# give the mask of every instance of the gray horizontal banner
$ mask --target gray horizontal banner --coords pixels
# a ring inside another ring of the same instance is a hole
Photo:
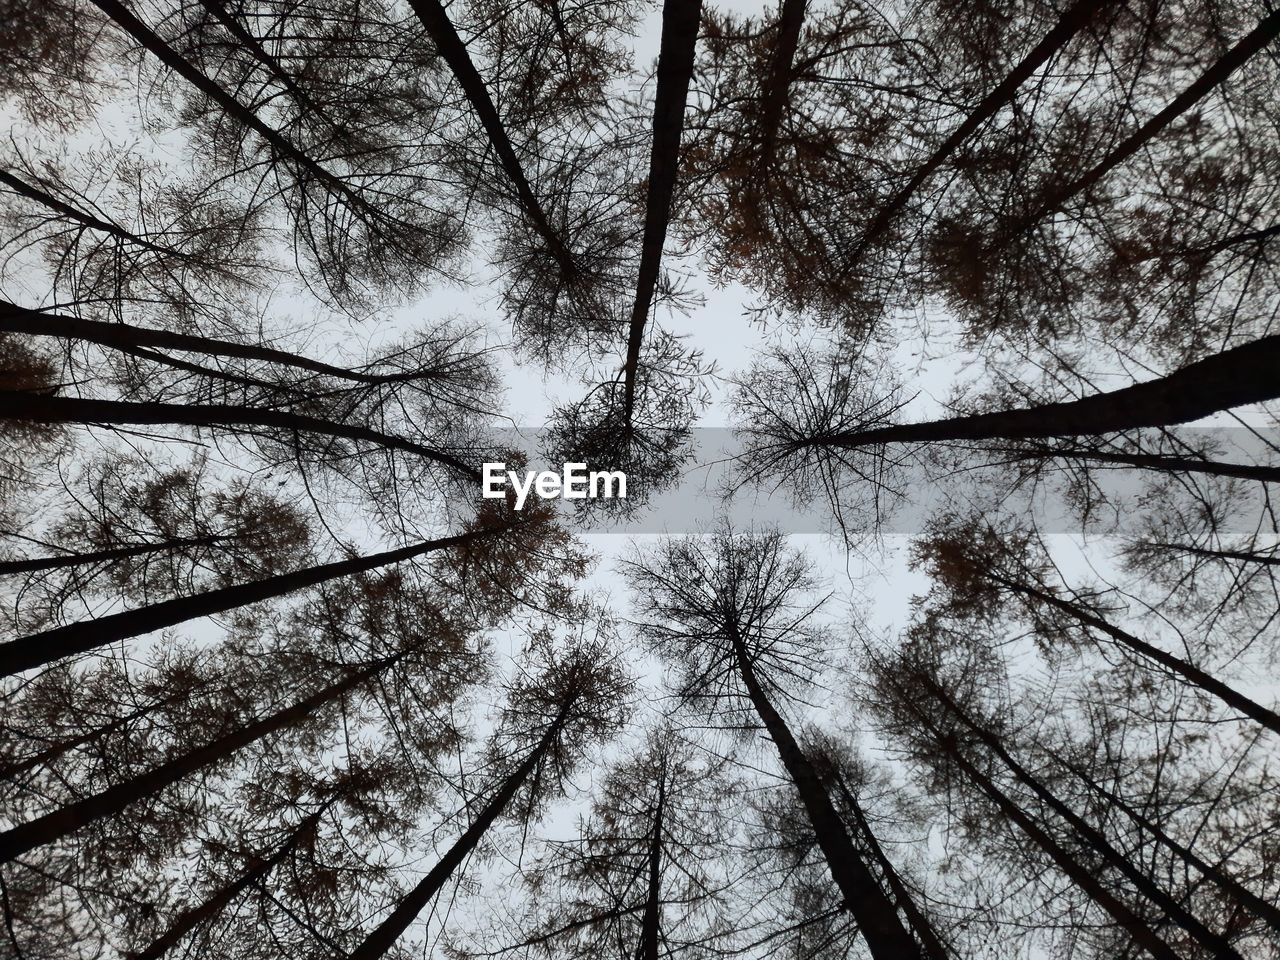
[[[628,474],[626,499],[605,497],[604,477],[597,484],[598,498],[557,499],[568,525],[578,533],[698,533],[724,517],[738,527],[771,526],[789,534],[845,533],[852,536],[917,534],[940,512],[981,511],[1024,516],[1044,533],[1134,534],[1152,523],[1182,519],[1195,524],[1211,504],[1215,527],[1221,533],[1275,532],[1266,515],[1267,474],[1280,479],[1280,429],[1183,428],[1175,435],[1151,433],[1141,449],[1093,441],[1045,442],[1033,447],[1005,443],[933,444],[829,451],[788,474],[775,471],[756,477],[742,437],[730,429],[697,429],[691,434],[691,454],[675,483],[647,494],[644,477]],[[493,493],[512,483],[525,488],[528,500],[538,496],[537,482],[527,471],[555,473],[543,482],[542,491],[563,487],[564,463],[548,459],[545,430],[512,429],[495,436],[495,449],[518,451],[528,462],[506,465],[518,475],[494,481]],[[569,478],[574,493],[590,490],[589,467],[583,466]],[[1122,461],[1135,456],[1143,462],[1140,467]]]

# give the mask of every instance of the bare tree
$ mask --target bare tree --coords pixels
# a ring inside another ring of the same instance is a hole
[[[808,620],[816,607],[808,595],[814,586],[803,558],[787,549],[780,534],[744,535],[720,528],[705,543],[693,537],[669,539],[652,554],[627,563],[637,586],[641,605],[640,633],[662,657],[678,668],[677,695],[688,702],[726,710],[735,720],[745,710],[754,711],[773,741],[787,775],[801,799],[833,879],[874,957],[903,957],[924,955],[845,828],[819,775],[774,703],[774,695],[786,696],[786,685],[815,670],[822,637]]]

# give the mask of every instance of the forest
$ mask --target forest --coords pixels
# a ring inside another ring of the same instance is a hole
[[[1262,0],[0,0],[0,799],[0,958],[19,960],[1005,960],[1280,960],[1280,56],[1280,6]],[[625,477],[621,496],[482,495],[490,467]]]

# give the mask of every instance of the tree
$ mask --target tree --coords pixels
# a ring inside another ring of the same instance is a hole
[[[487,798],[462,834],[435,865],[349,955],[362,960],[384,956],[475,849],[501,815],[513,806],[526,822],[560,789],[584,750],[610,734],[619,726],[631,682],[598,639],[572,646],[544,664],[542,676],[525,674],[509,690],[510,703],[492,742],[487,765],[492,779]]]
[[[1182,364],[1269,329],[1263,293],[1271,267],[1263,244],[1236,246],[1231,238],[1274,225],[1274,195],[1257,181],[1254,171],[1274,165],[1274,146],[1245,132],[1266,124],[1274,66],[1264,51],[1278,24],[1245,6],[1189,5],[1180,16],[1153,10],[1112,10],[1098,49],[1074,78],[1054,85],[987,143],[976,143],[925,227],[923,269],[926,288],[943,295],[963,317],[975,342],[988,337],[1032,343],[1087,337],[1124,347],[1155,351],[1164,364]],[[1098,94],[1082,98],[1083,83]]]
[[[862,225],[856,212],[876,201],[876,181],[884,175],[887,158],[881,136],[893,121],[909,132],[923,109],[936,98],[930,53],[923,43],[915,51],[898,18],[859,2],[812,4],[783,1],[766,17],[742,17],[718,11],[709,11],[683,162],[692,209],[680,222],[681,234],[702,249],[716,278],[746,281],[772,307],[794,311],[823,321],[865,315],[879,292],[874,278],[843,272],[840,260],[852,252]]]
[[[884,710],[892,723],[916,731],[916,755],[933,763],[946,764],[968,783],[1002,818],[1027,839],[1035,852],[1072,881],[1117,927],[1122,937],[1131,939],[1151,956],[1171,958],[1179,955],[1128,902],[1118,896],[1096,876],[1089,862],[1079,858],[1044,824],[993,779],[977,758],[971,756],[969,739],[956,732],[956,723],[945,714],[936,717],[932,708],[937,701],[908,693],[912,681],[928,668],[928,663],[912,652],[899,660],[888,660],[878,665],[875,674]]]
[[[966,471],[989,464],[995,469],[985,490],[1010,483],[1010,465],[1024,472],[1012,482],[1041,477],[1054,461],[1088,478],[1090,468],[1114,465],[1140,471],[1231,476],[1268,482],[1273,472],[1269,464],[1233,463],[1195,452],[1195,439],[1183,440],[1168,429],[1235,408],[1267,401],[1271,390],[1261,372],[1274,345],[1269,337],[1188,365],[1165,376],[1112,390],[1089,390],[1079,397],[1052,401],[1035,390],[993,390],[991,396],[964,400],[969,412],[918,422],[896,422],[898,412],[909,401],[887,371],[880,352],[839,344],[827,351],[812,345],[777,351],[738,380],[733,401],[744,449],[739,456],[740,469],[757,483],[784,483],[801,499],[824,498],[832,504],[843,526],[852,500],[875,503],[900,493],[898,467],[908,464],[934,483],[945,468]]]
[[[1280,355],[1280,338],[1268,337],[1180,368],[1167,376],[1115,390],[1070,400],[1018,409],[978,413],[919,423],[897,424],[882,422],[892,411],[879,399],[854,397],[838,391],[850,379],[835,360],[826,383],[833,393],[827,404],[812,411],[778,390],[779,382],[794,377],[802,388],[822,383],[812,358],[802,355],[781,359],[775,368],[759,367],[742,387],[738,402],[747,420],[746,429],[763,443],[772,442],[782,454],[792,449],[827,446],[849,449],[897,443],[924,443],[979,440],[1088,436],[1192,422],[1220,411],[1277,399],[1265,373]]]
[[[518,915],[503,918],[490,929],[470,931],[459,948],[469,956],[489,956],[531,949],[551,955],[582,957],[605,955],[653,958],[715,939],[718,915],[730,884],[722,866],[716,862],[733,830],[713,815],[716,806],[734,798],[737,787],[724,762],[699,756],[695,746],[673,729],[659,728],[609,768],[604,780],[571,838],[544,840],[544,851],[523,872],[532,900],[527,919]]]
[[[1219,780],[1213,786],[1224,805],[1238,799],[1232,772],[1218,778],[1197,766],[1193,738],[1166,737],[1187,748],[1185,777],[1171,772],[1168,778],[1135,777],[1132,789],[1152,791],[1145,802],[1151,813],[1138,833],[1109,803],[1098,803],[1096,793],[1080,792],[1081,781],[1097,791],[1078,763],[1090,764],[1102,776],[1115,776],[1123,769],[1141,769],[1139,737],[1114,728],[1126,709],[1140,708],[1144,695],[1131,686],[1126,692],[1107,682],[1089,685],[1093,700],[1049,709],[1033,706],[1045,691],[1001,690],[996,677],[1003,668],[1001,646],[1010,646],[986,625],[960,634],[926,616],[915,622],[899,651],[873,654],[878,701],[893,729],[908,735],[914,760],[933,768],[931,792],[957,789],[956,778],[992,803],[1028,839],[1119,925],[1118,936],[1134,935],[1148,952],[1159,955],[1237,955],[1258,927],[1212,895],[1212,887],[1185,871],[1192,863],[1238,906],[1262,902],[1220,869],[1211,866],[1168,835],[1201,813],[1186,791],[1203,775]],[[1077,737],[1074,711],[1087,714],[1093,737]],[[1130,898],[1114,898],[1128,889],[1156,906],[1153,914]],[[1247,799],[1234,815],[1249,816]],[[1140,713],[1129,725],[1147,723]],[[1009,850],[1014,862],[1024,854]],[[1161,764],[1163,748],[1152,759]]]
[[[546,512],[503,517],[496,511],[481,512],[463,532],[369,555],[359,555],[213,589],[190,596],[181,596],[93,619],[59,626],[0,644],[0,670],[12,674],[53,662],[59,658],[84,653],[118,640],[124,640],[200,617],[210,616],[299,591],[338,578],[352,576],[412,560],[434,552],[443,552],[467,547],[481,541],[493,541],[511,531],[551,527]],[[512,545],[518,551],[537,548],[540,537],[536,532]],[[504,548],[500,545],[495,552],[501,554]],[[500,581],[493,585],[503,589]]]
[[[20,845],[39,843],[9,874],[26,884],[29,870],[55,876],[89,907],[101,894],[93,889],[96,877],[137,877],[145,889],[149,864],[177,864],[193,846],[204,854],[196,873],[217,904],[168,902],[161,888],[112,910],[132,923],[122,931],[139,950],[158,940],[210,934],[222,925],[265,914],[269,927],[294,939],[287,913],[296,908],[350,929],[350,903],[377,896],[387,874],[374,849],[382,841],[402,842],[410,818],[444,786],[438,770],[462,741],[454,715],[457,698],[488,673],[483,642],[446,593],[428,581],[386,574],[350,580],[313,597],[288,618],[244,618],[213,655],[161,649],[164,659],[153,672],[131,678],[119,661],[108,661],[88,685],[68,669],[41,676],[16,705],[32,701],[63,713],[63,723],[86,725],[95,704],[111,710],[129,682],[140,690],[186,690],[185,695],[135,720],[132,730],[94,731],[81,755],[46,760],[44,769],[27,777],[15,809],[49,810],[5,835]],[[281,834],[291,868],[288,879],[271,878],[288,891],[283,910],[265,889],[265,872],[238,886],[220,879],[253,852],[245,840]],[[291,834],[291,815],[301,821],[317,812],[328,819]],[[346,736],[343,757],[324,756],[339,729]],[[70,702],[48,696],[70,681],[80,694]],[[363,829],[374,845],[356,856],[350,842]],[[23,721],[38,729],[38,715]]]
[[[90,464],[67,486],[75,492],[68,509],[33,537],[10,532],[16,545],[39,548],[38,554],[0,561],[0,576],[22,578],[14,588],[18,600],[16,629],[30,631],[75,618],[77,604],[92,604],[92,598],[118,596],[145,603],[273,575],[311,552],[314,535],[308,517],[291,504],[237,481],[222,487],[211,480],[208,462],[202,458],[172,469],[157,469],[133,456]]]
[[[813,587],[803,558],[787,550],[779,534],[743,535],[721,528],[705,544],[694,538],[669,539],[651,555],[630,561],[627,568],[636,583],[644,616],[639,628],[647,642],[680,671],[676,693],[682,700],[728,710],[730,717],[752,709],[773,741],[787,775],[801,799],[832,876],[874,957],[924,956],[862,856],[858,853],[813,765],[773,703],[769,690],[784,694],[783,681],[813,671],[821,635],[808,622],[815,608],[805,596]]]
[[[1051,568],[1044,553],[1027,534],[1006,539],[989,526],[957,524],[948,529],[944,521],[916,546],[916,561],[927,568],[941,590],[939,612],[944,616],[953,611],[963,617],[992,617],[1006,600],[1012,600],[1027,613],[1046,644],[1060,644],[1083,629],[1084,638],[1093,643],[1101,636],[1158,669],[1169,672],[1183,682],[1218,699],[1236,711],[1276,733],[1280,733],[1280,715],[1230,686],[1190,660],[1170,653],[1109,621],[1096,598],[1060,595],[1059,587],[1047,582]],[[1071,629],[1061,629],[1065,621]]]
[[[753,14],[672,0],[0,0],[0,103],[13,130],[0,149],[0,591],[11,630],[0,642],[0,944],[16,957],[212,955],[237,960],[548,955],[851,960],[1003,954],[1081,958],[1277,956],[1276,706],[1265,682],[1277,624],[1274,420],[1279,156],[1275,12],[1248,0],[1105,4],[1094,0],[782,0]],[[621,565],[636,589],[630,643],[619,643],[600,561],[562,519],[641,521],[698,463],[695,426],[729,392],[747,449],[726,462],[725,500],[753,480],[769,495],[827,499],[846,541],[848,586],[879,601],[834,617],[812,568],[779,531],[659,539]],[[552,504],[476,497],[483,462],[524,463],[494,429],[541,411],[530,377],[547,393],[541,457],[627,473],[627,498]],[[888,511],[938,501],[900,568]],[[926,582],[903,627],[882,625],[913,574]],[[716,360],[768,342],[721,392]],[[1119,540],[1054,541],[1049,516]]]

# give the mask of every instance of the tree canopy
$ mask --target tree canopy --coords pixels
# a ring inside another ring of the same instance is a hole
[[[1280,12],[1270,0],[777,0],[0,0],[0,644],[0,957],[240,960],[647,960],[1280,959],[1280,287]],[[484,492],[485,465],[625,474],[625,496],[575,499]]]

